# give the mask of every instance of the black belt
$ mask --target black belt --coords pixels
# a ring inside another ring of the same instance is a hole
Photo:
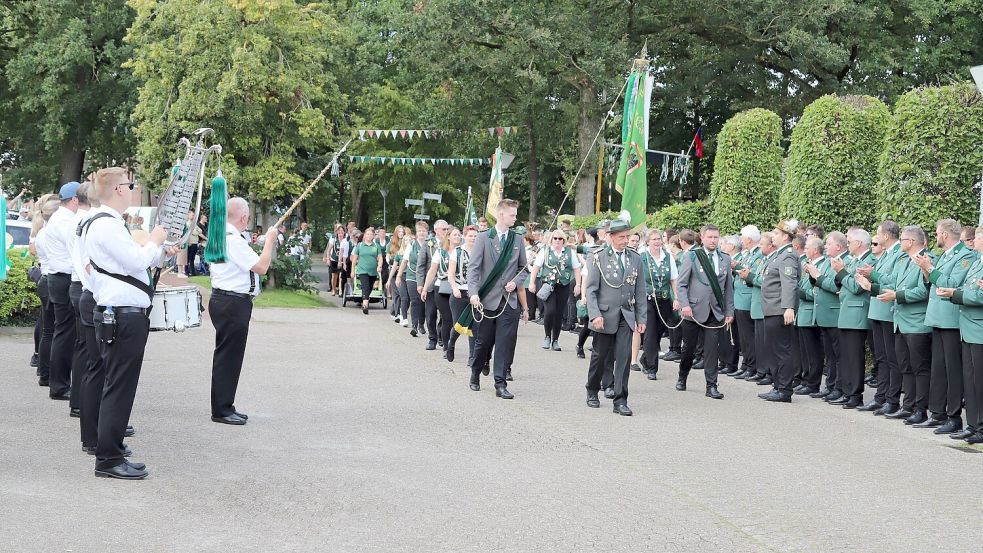
[[[71,278],[71,273],[64,273],[52,272],[47,274],[49,275],[47,276],[55,276]]]
[[[241,293],[235,292],[219,289],[213,289],[212,292],[213,295],[221,295],[235,297],[243,299],[247,299],[252,300],[253,296],[249,294],[245,293]]]
[[[146,308],[134,307],[122,306],[117,307],[113,307],[112,309],[114,313],[119,314],[127,314],[136,313],[146,315],[148,310]],[[102,313],[108,308],[104,306],[96,306],[96,311]]]

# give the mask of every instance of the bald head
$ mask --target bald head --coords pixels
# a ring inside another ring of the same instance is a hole
[[[241,197],[233,197],[228,200],[227,205],[227,223],[232,225],[237,228],[240,232],[248,228],[249,218],[249,206],[247,201]]]

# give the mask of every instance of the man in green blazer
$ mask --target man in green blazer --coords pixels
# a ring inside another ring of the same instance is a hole
[[[836,259],[831,260],[831,266],[836,272],[836,279],[840,284],[840,297],[841,305],[838,322],[838,328],[840,336],[840,354],[839,373],[841,385],[842,397],[829,403],[848,409],[854,409],[863,405],[866,336],[869,330],[869,321],[868,316],[870,297],[869,292],[859,285],[855,277],[857,268],[873,262],[870,250],[871,235],[865,230],[856,228],[849,231],[845,237],[847,241],[849,256],[848,260]],[[840,233],[831,233],[830,237]]]
[[[803,370],[800,376],[801,384],[792,391],[797,395],[806,395],[818,392],[821,383],[824,357],[820,329],[816,324],[815,307],[815,288],[811,281],[810,275],[803,270],[800,274],[799,285],[799,293],[800,301],[796,321],[798,329]],[[823,243],[820,238],[810,238],[806,240],[805,251],[805,259],[802,265],[815,264],[822,257]]]
[[[928,405],[931,417],[917,427],[936,427],[936,434],[950,434],[962,430],[963,377],[959,328],[959,307],[946,298],[935,293],[937,287],[956,288],[961,286],[971,265],[976,261],[978,254],[960,240],[962,226],[954,219],[944,219],[937,222],[936,229],[937,245],[944,251],[935,264],[928,256],[917,257],[915,261],[931,284],[925,323],[932,328],[932,354],[931,379]]]
[[[983,443],[983,291],[980,286],[983,282],[983,259],[979,255],[968,271],[964,282],[960,288],[936,287],[936,294],[942,297],[949,297],[953,303],[959,306],[959,326],[961,341],[966,418],[966,429],[949,435],[954,439],[961,439],[973,444]],[[973,245],[978,255],[983,251],[983,226],[975,230]]]
[[[815,262],[806,265],[805,270],[810,276],[810,281],[814,287],[816,323],[821,329],[824,351],[826,384],[823,389],[810,395],[810,397],[821,398],[831,401],[842,397],[838,378],[839,356],[840,348],[838,326],[840,305],[839,294],[839,286],[835,278],[835,273],[831,265],[831,260],[845,257],[847,244],[845,236],[840,232],[836,238],[831,232],[826,239],[826,255]]]
[[[752,267],[759,264],[763,256],[760,251],[759,245],[761,234],[757,226],[749,225],[741,229],[740,237],[743,250],[734,259],[734,275],[735,321],[737,326],[741,353],[743,358],[740,371],[732,375],[736,378],[742,379],[756,375],[755,325],[751,316],[752,288],[742,279],[738,277],[737,273],[747,267]]]
[[[884,285],[878,299],[895,303],[895,328],[900,334],[896,344],[902,375],[903,402],[900,409],[884,416],[894,419],[902,419],[909,425],[924,422],[927,418],[926,412],[930,382],[931,350],[931,328],[924,324],[929,288],[923,277],[921,270],[914,260],[918,256],[927,255],[925,234],[920,226],[906,226],[901,233],[901,248],[905,255],[897,265],[895,281],[891,286]]]
[[[755,373],[744,377],[745,380],[758,382],[764,385],[772,384],[770,359],[769,355],[770,351],[765,342],[764,313],[761,301],[761,278],[769,256],[775,252],[772,236],[768,232],[760,234],[759,245],[759,255],[740,271],[738,271],[738,275],[751,289],[752,295],[750,309],[750,316],[754,324]]]

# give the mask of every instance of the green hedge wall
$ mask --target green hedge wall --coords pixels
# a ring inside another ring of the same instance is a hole
[[[931,234],[938,219],[952,217],[967,225],[978,222],[979,190],[973,186],[979,181],[983,161],[983,100],[973,84],[966,82],[947,86],[918,88],[901,96],[896,103],[884,150],[880,158],[881,216],[892,218],[902,224],[920,224]]]
[[[888,107],[878,99],[868,96],[841,96],[829,95],[818,99],[807,107],[793,130],[779,203],[782,217],[795,218],[807,223],[819,223],[831,230],[859,226],[869,229],[878,223],[878,166],[891,116]]]
[[[736,114],[725,123],[718,137],[711,188],[710,203],[712,209],[709,220],[718,226],[723,234],[735,233],[744,225],[753,223],[763,228],[771,228],[779,220],[778,198],[781,186],[783,156],[784,152],[781,145],[782,127],[780,117],[772,111],[757,108]]]
[[[35,284],[28,279],[27,270],[33,262],[33,258],[29,256],[25,257],[22,249],[8,250],[8,258],[12,264],[6,279],[0,282],[0,326],[5,326],[25,324],[34,324],[36,313],[40,303]]]
[[[670,205],[647,217],[647,227],[665,230],[671,228],[679,230],[686,228],[698,231],[703,224],[708,220],[709,210],[709,205],[706,200],[696,200],[698,201],[682,202]]]

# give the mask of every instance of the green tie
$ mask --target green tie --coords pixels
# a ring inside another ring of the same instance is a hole
[[[624,253],[625,252],[618,252],[617,254],[622,276],[626,275],[625,274]]]

